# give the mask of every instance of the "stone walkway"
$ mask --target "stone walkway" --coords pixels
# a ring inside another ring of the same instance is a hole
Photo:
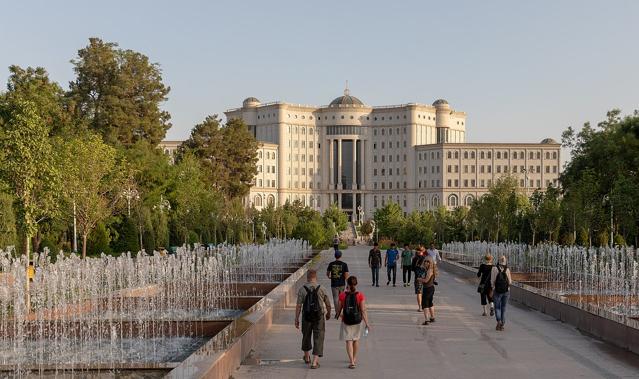
[[[387,378],[403,379],[414,378],[535,378],[639,378],[639,356],[581,334],[578,330],[538,312],[511,303],[508,309],[506,331],[496,333],[494,318],[480,316],[481,310],[475,285],[441,271],[435,297],[437,322],[426,327],[420,326],[424,316],[418,313],[413,288],[402,287],[400,269],[397,287],[387,286],[385,271],[380,273],[380,288],[370,286],[370,273],[367,265],[368,247],[352,247],[345,251],[343,259],[349,266],[352,275],[356,275],[360,281],[359,289],[366,294],[373,331],[362,341],[357,370],[349,370],[344,344],[338,339],[339,323],[334,319],[328,322],[324,355],[319,370],[310,370],[301,359],[301,334],[294,326],[294,307],[281,319],[274,321],[273,326],[252,357],[247,359],[233,378]],[[325,252],[319,267],[321,275],[320,283],[325,287],[331,287],[325,276],[326,265],[332,260],[332,252]]]

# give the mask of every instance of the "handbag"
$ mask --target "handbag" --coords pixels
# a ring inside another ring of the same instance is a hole
[[[481,294],[482,293],[484,293],[485,287],[485,283],[480,283],[477,289],[477,292]]]

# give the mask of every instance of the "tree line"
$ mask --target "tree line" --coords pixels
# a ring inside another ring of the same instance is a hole
[[[450,211],[443,207],[429,211],[415,211],[405,216],[399,204],[390,203],[376,211],[374,217],[381,236],[394,240],[418,243],[480,240],[493,241],[514,241],[532,244],[544,241],[569,245],[576,244],[584,246],[617,244],[638,246],[639,240],[639,112],[622,117],[620,111],[615,109],[607,113],[606,119],[593,128],[588,122],[578,133],[571,126],[563,134],[562,145],[570,150],[570,158],[561,175],[559,188],[551,186],[544,191],[536,190],[528,198],[518,186],[516,178],[507,175],[494,182],[487,194],[474,200],[470,207],[458,207]]]
[[[333,207],[322,215],[296,204],[278,208],[267,208],[261,212],[246,207],[241,200],[249,190],[256,172],[258,144],[241,120],[230,120],[224,124],[216,115],[208,116],[193,128],[189,137],[176,154],[174,162],[157,147],[171,125],[171,115],[162,108],[171,88],[164,83],[160,66],[141,53],[121,48],[116,44],[92,37],[71,61],[75,76],[66,89],[50,78],[45,68],[10,66],[6,90],[0,92],[0,247],[16,246],[19,253],[42,251],[45,247],[53,251],[79,249],[82,255],[158,249],[190,243],[247,242],[275,236],[292,236],[309,240],[318,246],[328,244],[329,235],[345,228],[345,214]],[[74,247],[74,224],[80,242]]]

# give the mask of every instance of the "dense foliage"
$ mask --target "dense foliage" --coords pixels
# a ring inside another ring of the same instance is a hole
[[[77,248],[83,255],[157,249],[191,243],[245,242],[273,237],[293,237],[307,239],[315,246],[327,246],[333,235],[346,228],[347,216],[334,206],[323,215],[298,203],[258,211],[246,207],[242,200],[249,190],[256,172],[258,144],[241,120],[230,120],[225,124],[216,116],[209,116],[194,128],[173,162],[157,146],[170,126],[170,114],[161,108],[171,89],[163,83],[160,67],[141,53],[120,49],[117,44],[92,38],[72,62],[76,76],[67,90],[50,79],[45,68],[11,66],[6,92],[0,92],[0,248],[16,244],[21,252],[40,251],[44,248],[69,251]],[[74,247],[73,228],[75,220],[79,244]]]

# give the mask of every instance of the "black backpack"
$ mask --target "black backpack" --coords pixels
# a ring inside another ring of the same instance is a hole
[[[319,321],[322,317],[322,310],[318,293],[319,285],[312,289],[305,286],[304,287],[307,293],[303,305],[303,319],[310,322]]]
[[[357,292],[352,293],[348,292],[346,293],[344,309],[343,320],[346,325],[353,325],[360,324],[362,320],[362,315],[359,306],[357,302]]]
[[[503,266],[503,271],[501,268],[500,270],[501,265],[497,265],[496,267],[498,271],[495,282],[495,292],[501,294],[505,293],[509,290],[509,286],[508,277],[506,272],[507,268],[507,266]]]

